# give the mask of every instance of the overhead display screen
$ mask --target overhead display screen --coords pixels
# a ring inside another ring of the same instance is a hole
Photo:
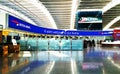
[[[102,30],[102,11],[78,11],[76,17],[76,26],[77,30]]]

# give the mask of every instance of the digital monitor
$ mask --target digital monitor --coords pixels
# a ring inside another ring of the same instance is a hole
[[[78,11],[76,15],[76,26],[77,30],[102,30],[102,11]]]

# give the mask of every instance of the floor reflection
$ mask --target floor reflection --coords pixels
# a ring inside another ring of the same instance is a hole
[[[118,50],[107,50],[100,48],[102,49],[92,48],[86,48],[88,49],[84,49],[84,51],[60,51],[62,52],[56,51],[25,51],[18,53],[12,53],[7,56],[1,56],[0,61],[0,74],[120,74],[120,51]]]
[[[1,73],[3,74],[8,73],[8,59],[9,58],[5,57],[3,59],[2,57],[2,62],[0,63],[2,68],[1,70],[3,71]]]

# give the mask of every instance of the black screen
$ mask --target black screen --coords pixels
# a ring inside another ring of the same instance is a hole
[[[79,11],[76,16],[76,26],[77,30],[102,30],[102,11]]]

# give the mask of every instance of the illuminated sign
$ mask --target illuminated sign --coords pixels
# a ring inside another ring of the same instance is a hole
[[[76,15],[76,29],[79,30],[102,30],[102,11],[78,11]]]
[[[116,34],[116,36],[120,36],[120,32],[119,34]]]
[[[11,28],[24,31],[36,33],[40,34],[44,34],[57,35],[73,36],[111,36],[112,35],[112,31],[100,31],[102,30],[96,31],[82,31],[68,30],[63,30],[53,29],[47,28],[36,26],[32,24],[26,22],[22,20],[17,18],[10,15],[8,15],[8,27]]]
[[[25,24],[20,23],[16,20],[12,20],[10,21],[16,24],[16,26],[18,26],[30,29],[30,26],[29,26]]]
[[[120,40],[120,29],[115,29],[113,32],[114,41],[115,40]]]
[[[102,19],[97,18],[93,17],[81,17],[79,21],[78,19],[78,23],[90,23],[92,22],[99,23],[97,22],[102,23]]]
[[[2,36],[3,35],[7,36],[9,33],[9,31],[7,31],[3,30],[2,32]]]

